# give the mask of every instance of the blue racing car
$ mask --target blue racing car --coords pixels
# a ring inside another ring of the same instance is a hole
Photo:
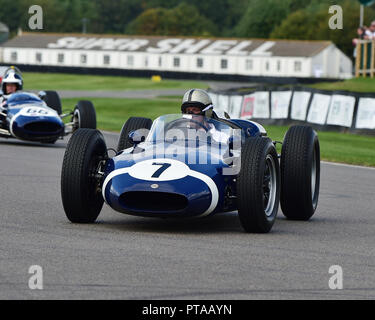
[[[96,128],[96,114],[93,104],[89,101],[79,101],[73,110],[63,113],[60,99],[56,91],[41,91],[38,95],[31,93],[21,91],[17,91],[3,100],[0,115],[0,137],[7,138],[15,138],[23,140],[40,142],[53,144],[57,140],[79,128]],[[64,123],[63,118],[70,118],[70,122]]]
[[[304,126],[293,126],[286,132],[280,156],[276,149],[277,142],[270,139],[262,126],[250,120],[210,118],[203,115],[173,114],[161,116],[154,121],[146,118],[132,117],[123,125],[115,157],[109,157],[104,137],[98,130],[80,129],[73,134],[68,144],[64,158],[61,179],[62,201],[67,218],[74,223],[91,223],[96,220],[105,202],[116,211],[131,215],[162,218],[207,217],[218,213],[237,210],[241,224],[246,232],[266,233],[270,231],[275,220],[280,202],[282,211],[287,218],[297,220],[308,220],[314,213],[317,207],[319,193],[320,171],[320,154],[318,136],[312,128]]]

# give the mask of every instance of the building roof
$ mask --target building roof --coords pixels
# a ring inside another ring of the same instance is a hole
[[[10,48],[62,49],[77,50],[92,50],[115,51],[160,53],[183,54],[222,55],[249,56],[268,56],[309,57],[314,56],[329,46],[334,44],[329,41],[276,40],[266,39],[211,38],[183,37],[159,37],[108,35],[80,34],[63,34],[41,33],[24,33],[13,38],[2,44],[1,47]]]

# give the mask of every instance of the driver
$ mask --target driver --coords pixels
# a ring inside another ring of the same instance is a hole
[[[184,94],[182,103],[181,108],[182,113],[185,114],[191,115],[193,121],[201,123],[203,127],[208,128],[208,132],[214,140],[218,142],[225,143],[228,141],[229,135],[223,132],[216,130],[215,125],[206,121],[210,118],[217,118],[216,114],[213,110],[213,106],[212,101],[209,95],[206,91],[199,89],[190,89]],[[197,126],[196,130],[202,129]]]
[[[7,73],[3,79],[1,84],[1,88],[3,93],[3,95],[7,96],[19,90],[22,90],[23,84],[23,82],[22,77],[13,70],[11,70],[11,71]]]
[[[22,90],[23,85],[23,81],[21,75],[20,75],[13,69],[11,69],[4,77],[2,81],[1,86],[2,93],[0,96],[0,127],[2,127],[4,123],[6,116],[7,109],[6,106],[6,101],[9,96],[19,90]]]

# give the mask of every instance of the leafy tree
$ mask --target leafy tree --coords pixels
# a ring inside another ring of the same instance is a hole
[[[145,11],[132,22],[127,30],[128,33],[142,35],[168,35],[172,36],[183,35],[211,35],[214,29],[213,24],[206,18],[202,16],[194,6],[183,3],[173,9],[157,8],[149,9]]]
[[[353,50],[352,39],[357,36],[356,32],[359,21],[359,5],[356,1],[344,0],[335,1],[343,7],[343,29],[331,30],[328,25],[328,21],[332,16],[328,11],[328,6],[333,3],[327,0],[325,4],[313,2],[307,8],[299,10],[290,14],[279,26],[275,27],[270,36],[271,38],[288,39],[321,40],[328,40],[332,41],[345,53],[349,56],[352,56]],[[370,21],[375,17],[375,10],[372,8],[366,8],[365,24],[369,25]]]
[[[21,26],[20,22],[24,20],[25,15],[28,11],[28,7],[26,2],[24,1],[4,0],[0,0],[0,21],[8,26],[11,32],[15,32]]]
[[[280,24],[284,18],[288,16],[289,10],[289,1],[271,0],[252,0],[245,13],[241,20],[239,22],[234,31],[234,36],[245,37],[264,38],[268,38],[269,34],[273,30],[274,26]]]
[[[185,2],[185,3],[196,7],[200,15],[207,18],[209,22],[214,24],[217,30],[215,32],[218,36],[224,30],[229,30],[235,25],[242,16],[250,0],[176,0],[147,0],[146,3],[146,9],[155,8],[161,8],[172,9],[180,5]],[[186,13],[184,19],[189,19],[189,17]]]
[[[127,25],[140,14],[141,14],[143,10],[142,6],[142,2],[138,0],[94,0],[96,13],[91,20],[90,16],[86,17],[88,18],[90,19],[90,26],[92,27],[92,32],[99,33],[123,33],[125,30]]]
[[[243,16],[248,6],[249,2],[249,0],[227,0],[227,8],[225,17],[224,21],[213,21],[218,25],[218,29],[222,31],[222,35],[225,36],[231,36],[235,33],[233,33],[233,28],[236,26]]]

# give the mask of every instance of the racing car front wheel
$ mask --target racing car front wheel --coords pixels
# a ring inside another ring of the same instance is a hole
[[[67,217],[71,222],[78,223],[93,223],[97,218],[102,208],[104,201],[101,192],[100,170],[103,163],[107,157],[107,147],[103,136],[98,130],[90,129],[78,129],[72,136],[68,144],[64,157],[61,178],[61,193],[63,205]]]
[[[58,114],[59,116],[62,112],[62,106],[60,98],[57,92],[55,91],[44,91],[45,95],[44,94],[43,99],[47,105],[49,107],[56,111]]]
[[[262,233],[266,233],[270,231],[276,218],[279,205],[280,191],[280,173],[277,153],[275,147],[269,138],[260,137],[248,138],[242,147],[240,172],[237,177],[237,201],[239,218],[242,226],[246,232]]]
[[[72,121],[74,124],[74,128],[75,130],[79,128],[87,128],[96,129],[96,112],[94,106],[91,101],[83,100],[79,100],[74,110]]]
[[[286,133],[283,144],[281,154],[281,208],[283,213],[288,219],[295,220],[308,220],[314,213],[317,207],[319,194],[320,178],[320,150],[318,137],[316,132],[310,126],[292,126]]]
[[[132,145],[129,141],[128,137],[130,132],[133,131],[141,129],[151,130],[150,129],[152,125],[152,120],[147,118],[139,117],[130,117],[125,123],[123,126],[121,131],[117,149],[118,153],[119,152],[125,149],[132,147]]]

